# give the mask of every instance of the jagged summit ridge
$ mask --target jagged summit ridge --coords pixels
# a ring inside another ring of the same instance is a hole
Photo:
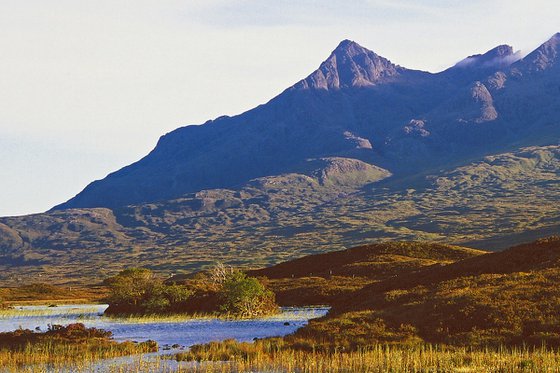
[[[507,45],[500,45],[482,54],[477,54],[469,56],[456,64],[453,68],[502,68],[507,67],[521,58],[520,52],[514,52],[513,46]]]
[[[558,61],[560,53],[560,33],[555,33],[551,38],[525,57],[519,62],[520,67],[532,72],[537,72],[546,70],[554,66],[558,66]]]
[[[354,87],[363,87],[372,86],[396,76],[402,73],[405,69],[392,63],[387,59],[378,55],[372,51],[365,48],[353,41],[349,40],[343,40],[325,61],[320,65],[319,69],[314,72],[293,87],[297,89],[322,89],[329,90]]]

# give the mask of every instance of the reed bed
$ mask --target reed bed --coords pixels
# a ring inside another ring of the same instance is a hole
[[[113,359],[119,357],[158,351],[158,345],[153,340],[139,343],[129,342],[120,343],[112,339],[112,333],[101,329],[93,328],[87,328],[84,324],[74,323],[67,326],[51,325],[46,332],[36,333],[27,329],[18,329],[14,331],[0,333],[0,372],[17,372],[28,370],[41,372],[56,367],[66,368],[73,365],[86,366],[93,362],[105,359]]]
[[[30,344],[19,350],[0,349],[0,372],[22,372],[27,371],[31,372],[56,371],[69,371],[86,372],[90,371],[90,367],[94,365],[99,361],[105,359],[112,359],[130,355],[146,353],[154,351],[154,347],[147,344],[136,344],[129,342],[114,344],[61,344],[56,342],[48,343]]]
[[[199,313],[177,314],[156,314],[106,315],[103,317],[121,322],[140,323],[163,323],[167,322],[171,323],[178,322],[196,320],[204,321],[215,320],[225,320],[248,321],[262,320],[273,321],[284,321],[288,317],[282,312],[294,309],[290,307],[283,307],[278,314],[267,315],[256,318],[245,318],[234,314],[214,313]],[[323,315],[323,311],[329,307],[309,307],[306,311],[295,314],[289,314],[290,321],[306,321]]]
[[[120,351],[105,351],[104,355],[80,353],[78,361],[75,356],[76,351],[69,347],[62,348],[55,360],[43,351],[35,350],[27,352],[28,359],[24,365],[9,359],[0,350],[0,372],[39,372],[48,371],[54,373],[71,372],[105,372],[126,373],[130,372],[195,373],[240,373],[244,372],[279,373],[328,373],[359,372],[370,373],[393,372],[477,372],[560,372],[560,353],[546,348],[533,349],[523,348],[506,348],[479,350],[473,350],[466,348],[446,348],[435,346],[425,346],[408,348],[392,346],[378,346],[363,350],[352,352],[337,352],[331,353],[290,350],[280,350],[273,352],[260,351],[249,356],[230,356],[227,361],[188,361],[176,362],[167,360],[160,356],[135,355],[123,361],[99,363],[99,358],[112,359],[122,355]]]
[[[456,372],[560,372],[560,354],[556,351],[545,348],[534,349],[524,348],[506,348],[475,350],[466,348],[449,348],[427,345],[407,348],[394,346],[378,346],[354,352],[338,352],[330,353],[283,349],[271,352],[260,350],[241,351],[237,356],[230,356],[228,364],[211,364],[179,365],[177,372],[204,372],[208,373],[219,372],[225,373],[230,372],[298,372],[302,373],[329,372]],[[221,351],[227,353],[232,351]]]

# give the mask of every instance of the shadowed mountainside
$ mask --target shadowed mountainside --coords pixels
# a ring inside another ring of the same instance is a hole
[[[560,33],[556,35],[522,60],[509,46],[500,46],[482,55],[472,56],[442,73],[434,74],[403,68],[349,40],[342,41],[317,70],[267,103],[238,116],[222,117],[199,126],[182,127],[162,137],[153,151],[141,160],[91,184],[83,192],[55,209],[101,207],[115,207],[177,198],[187,193],[205,189],[232,188],[255,178],[294,172],[310,158],[339,157],[353,158],[388,169],[398,178],[474,158],[519,146],[556,144],[560,138],[557,113],[560,106],[560,76],[557,58]]]

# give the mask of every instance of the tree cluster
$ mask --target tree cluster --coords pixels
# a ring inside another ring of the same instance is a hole
[[[124,270],[115,276],[104,281],[110,290],[108,314],[159,314],[182,313],[213,313],[245,318],[256,317],[274,313],[278,311],[274,293],[267,289],[258,279],[249,277],[243,272],[218,264],[208,272],[179,284],[175,283],[167,283],[156,277],[152,271],[142,268],[133,268]]]
[[[109,297],[109,313],[126,313],[149,314],[179,312],[187,307],[193,292],[185,286],[177,285],[167,285],[160,279],[156,277],[152,271],[142,268],[132,268],[121,271],[118,275],[105,280],[105,284],[109,286],[111,293]]]

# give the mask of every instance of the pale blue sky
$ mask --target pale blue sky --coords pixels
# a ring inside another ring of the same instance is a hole
[[[233,115],[265,102],[315,69],[341,39],[352,39],[403,66],[439,72],[468,55],[483,52],[504,42],[525,51],[535,47],[560,30],[560,2],[549,0],[518,1],[490,0],[457,1],[365,0],[354,1],[314,0],[217,0],[195,1],[163,0],[0,0],[0,216],[40,212],[72,197],[90,182],[140,158],[152,149],[160,135],[182,125],[200,123],[223,114]]]

